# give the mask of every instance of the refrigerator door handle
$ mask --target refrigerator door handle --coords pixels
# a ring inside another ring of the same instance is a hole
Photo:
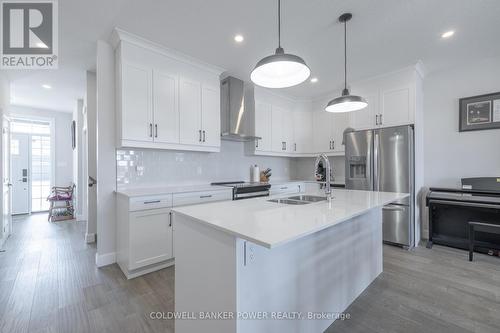
[[[379,177],[378,173],[379,165],[379,133],[375,132],[374,135],[374,150],[373,169],[374,189],[375,191],[379,191]]]

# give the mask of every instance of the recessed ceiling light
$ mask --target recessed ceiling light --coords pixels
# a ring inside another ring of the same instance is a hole
[[[238,43],[240,43],[244,41],[244,37],[242,35],[238,34],[239,35],[235,35],[234,40]]]
[[[53,87],[47,84],[43,84],[42,87],[46,89],[50,89]]]
[[[314,77],[312,78],[311,78],[310,82],[313,83],[314,83],[318,82],[318,78]]]
[[[449,38],[454,35],[455,31],[454,30],[450,30],[445,32],[440,36],[443,38]]]

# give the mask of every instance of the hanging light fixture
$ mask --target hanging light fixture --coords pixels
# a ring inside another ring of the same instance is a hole
[[[268,88],[284,88],[294,86],[303,82],[309,78],[311,72],[309,68],[301,57],[291,54],[286,54],[281,46],[281,0],[278,0],[278,47],[273,55],[267,56],[259,61],[251,73],[251,80],[256,84]]]
[[[345,13],[339,17],[339,21],[344,24],[344,88],[342,92],[342,96],[336,98],[330,101],[327,105],[325,109],[326,111],[336,113],[348,112],[360,110],[366,107],[368,104],[365,99],[360,96],[350,95],[349,89],[347,87],[347,41],[346,27],[347,23],[352,17],[352,13]]]

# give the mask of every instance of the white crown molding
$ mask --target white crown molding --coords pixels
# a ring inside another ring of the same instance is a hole
[[[168,57],[200,68],[214,73],[220,76],[223,72],[227,71],[225,69],[208,63],[196,58],[154,42],[142,37],[126,31],[120,28],[115,27],[111,35],[110,40],[111,45],[115,49],[119,46],[120,42],[124,41],[163,55]]]

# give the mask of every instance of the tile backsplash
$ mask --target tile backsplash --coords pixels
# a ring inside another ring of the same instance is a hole
[[[221,153],[208,153],[142,149],[120,149],[116,151],[117,165],[117,189],[170,185],[197,184],[208,183],[216,181],[230,181],[241,180],[248,181],[250,177],[250,166],[256,164],[263,170],[268,167],[272,169],[272,180],[295,179],[295,163],[293,158],[256,156],[245,155],[243,142],[221,141]]]

